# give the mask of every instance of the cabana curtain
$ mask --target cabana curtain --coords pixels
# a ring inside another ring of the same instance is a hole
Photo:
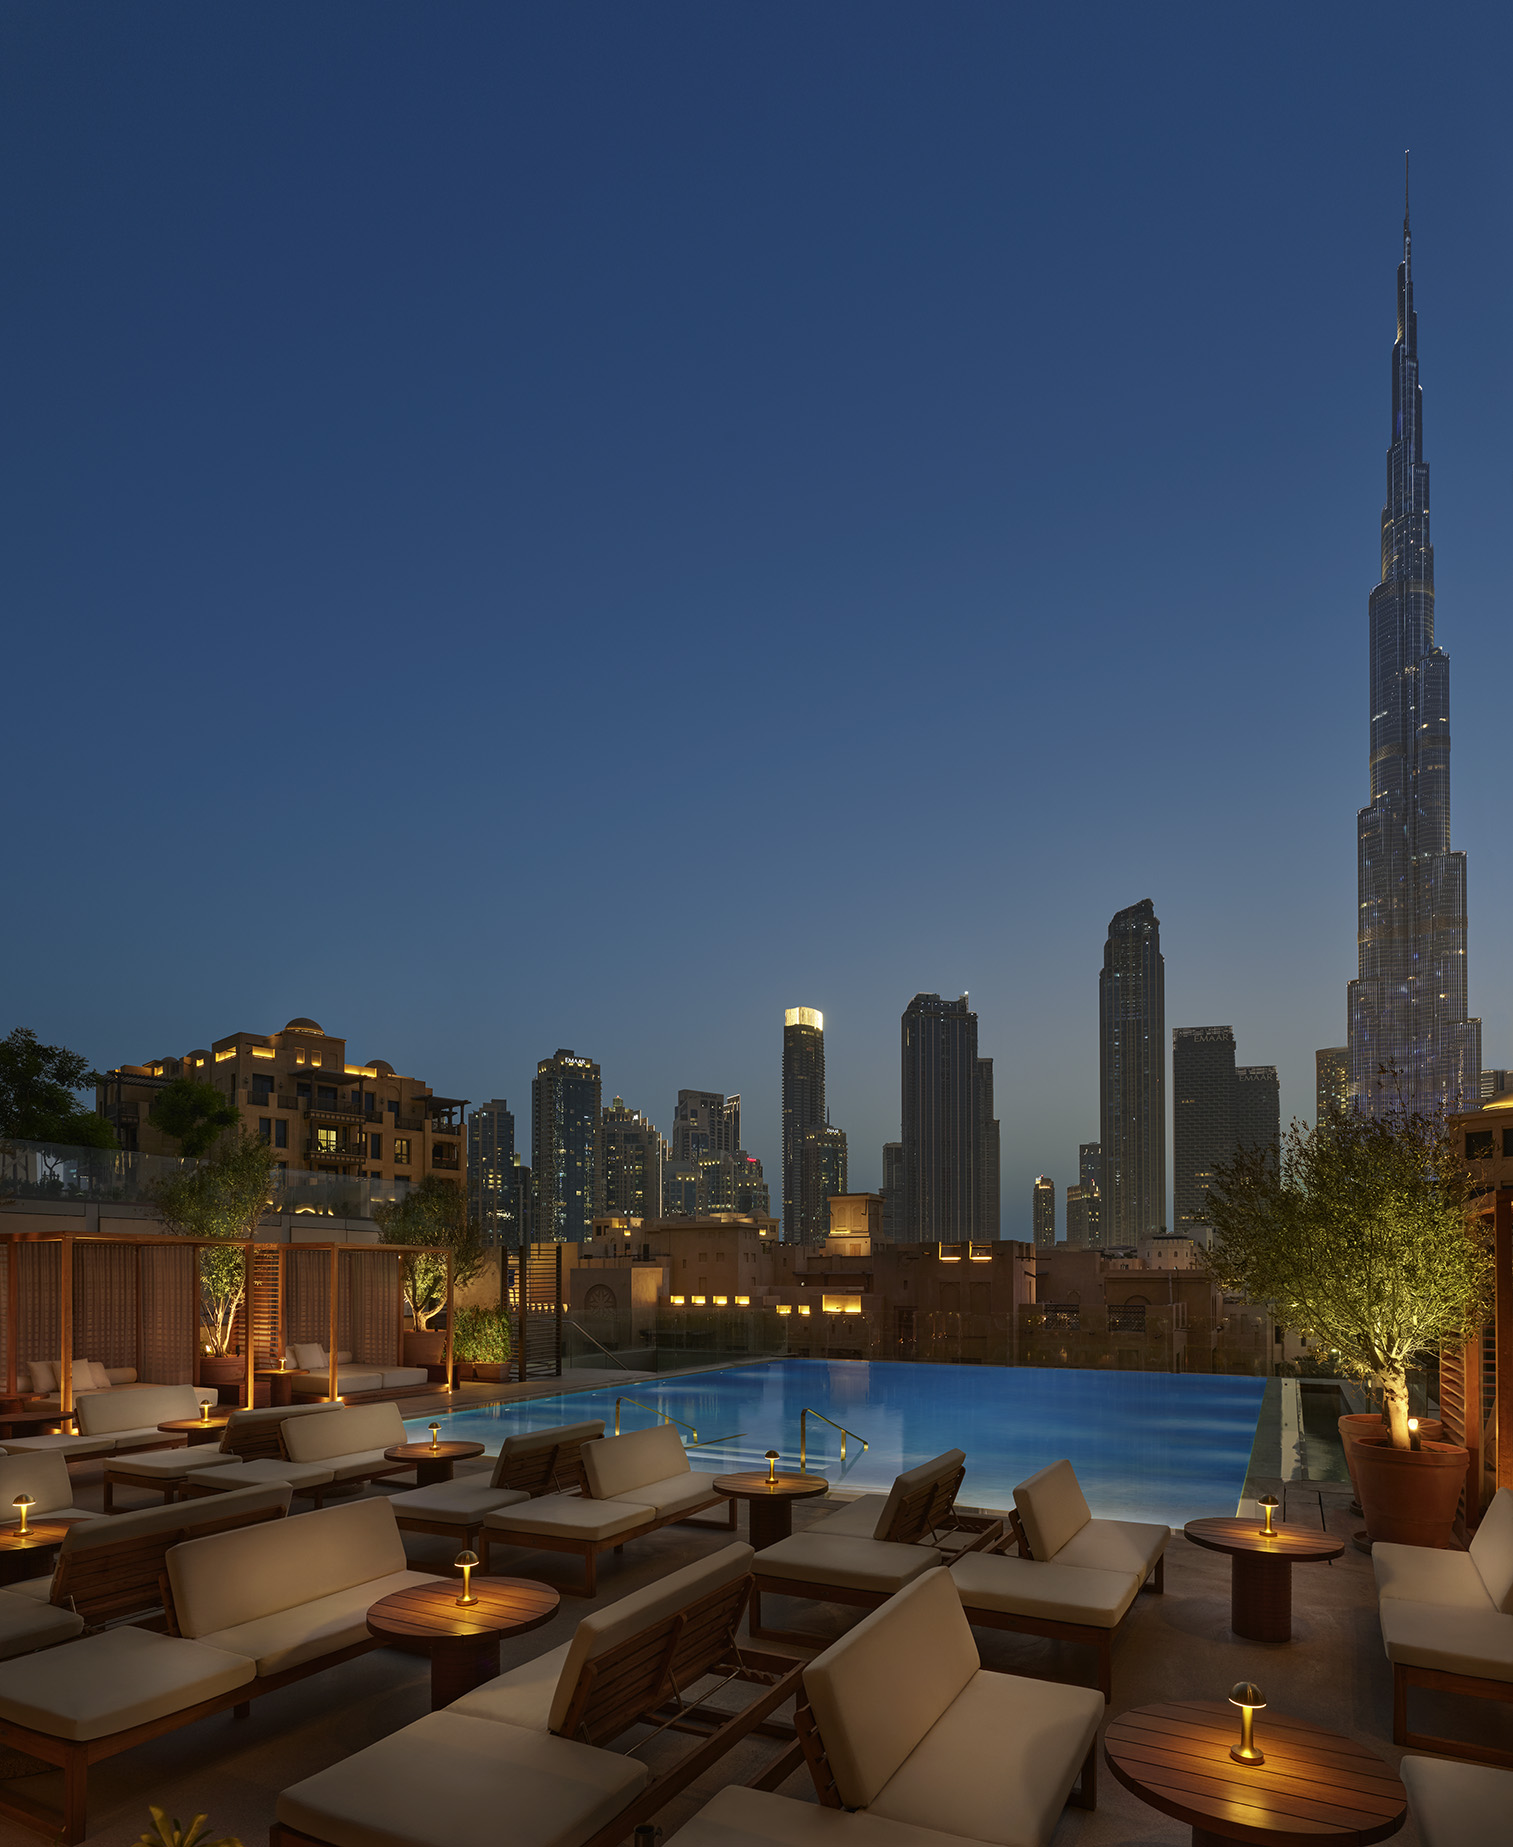
[[[142,1358],[138,1375],[148,1382],[168,1384],[192,1383],[199,1338],[199,1287],[195,1248],[166,1245],[141,1246],[141,1298]]]

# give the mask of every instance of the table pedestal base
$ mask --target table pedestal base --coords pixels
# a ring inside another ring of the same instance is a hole
[[[753,1497],[748,1502],[748,1530],[749,1542],[756,1551],[761,1551],[792,1535],[792,1500],[786,1497],[761,1498]]]
[[[454,1477],[454,1463],[449,1457],[436,1460],[420,1460],[415,1463],[415,1474],[417,1486],[422,1487],[451,1482]]]
[[[433,1645],[431,1667],[431,1710],[441,1710],[499,1673],[499,1634],[452,1640]]]
[[[1231,1627],[1235,1634],[1250,1640],[1281,1643],[1291,1640],[1291,1561],[1285,1558],[1236,1552],[1232,1558]],[[1217,1842],[1224,1837],[1204,1836],[1204,1847],[1209,1840]]]

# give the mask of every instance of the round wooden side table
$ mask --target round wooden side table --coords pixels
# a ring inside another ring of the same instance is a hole
[[[1336,1732],[1265,1709],[1256,1711],[1255,1743],[1265,1756],[1261,1765],[1241,1765],[1228,1755],[1239,1736],[1239,1711],[1225,1702],[1181,1702],[1130,1710],[1108,1725],[1103,1755],[1114,1776],[1140,1799],[1161,1812],[1191,1826],[1193,1847],[1219,1847],[1236,1841],[1260,1844],[1305,1840],[1357,1847],[1386,1839],[1400,1830],[1408,1813],[1405,1789],[1389,1765],[1369,1749]]]
[[[189,1447],[219,1443],[229,1419],[229,1411],[223,1411],[212,1415],[207,1422],[199,1418],[176,1419],[160,1423],[156,1427],[164,1433],[186,1435]]]
[[[1254,1519],[1212,1518],[1189,1521],[1184,1528],[1185,1536],[1196,1545],[1231,1555],[1231,1628],[1244,1639],[1266,1642],[1288,1642],[1291,1638],[1291,1567],[1296,1563],[1331,1561],[1342,1554],[1345,1542],[1322,1531],[1312,1531],[1299,1526],[1278,1528],[1274,1535],[1265,1537]]]
[[[22,1582],[29,1576],[42,1575],[35,1569],[38,1563],[33,1554],[55,1550],[61,1543],[72,1526],[80,1523],[79,1517],[49,1519],[45,1517],[29,1519],[27,1531],[23,1536],[15,1523],[0,1529],[0,1584]]]
[[[471,1584],[478,1603],[463,1608],[458,1602],[462,1584],[461,1576],[394,1592],[369,1608],[367,1629],[386,1643],[431,1655],[431,1710],[439,1710],[498,1673],[498,1646],[504,1636],[526,1633],[549,1622],[561,1602],[557,1591],[543,1582],[505,1577],[481,1577],[474,1573]]]
[[[433,1444],[426,1442],[412,1442],[392,1446],[384,1450],[385,1459],[414,1465],[417,1486],[427,1486],[452,1480],[456,1461],[484,1455],[484,1445],[477,1442],[452,1441]]]
[[[826,1478],[804,1473],[779,1473],[771,1481],[764,1470],[717,1477],[712,1484],[714,1492],[732,1499],[746,1500],[748,1507],[748,1539],[755,1550],[760,1551],[790,1536],[792,1531],[792,1508],[795,1501],[828,1493],[830,1484]]]

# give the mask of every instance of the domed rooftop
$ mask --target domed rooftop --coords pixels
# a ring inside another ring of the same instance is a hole
[[[296,1031],[323,1034],[323,1029],[317,1022],[307,1017],[301,1016],[293,1019],[286,1024],[285,1031]]]
[[[394,1066],[382,1059],[371,1059],[367,1061],[369,1066],[379,1074],[385,1076],[394,1075]]]

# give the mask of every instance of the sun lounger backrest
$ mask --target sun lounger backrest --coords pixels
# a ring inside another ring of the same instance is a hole
[[[590,1498],[612,1499],[634,1489],[690,1471],[691,1465],[674,1425],[661,1423],[651,1428],[584,1443],[581,1454],[585,1481]]]
[[[390,1401],[328,1409],[321,1413],[286,1422],[281,1436],[291,1460],[315,1461],[402,1444],[408,1439],[398,1407]]]
[[[190,1385],[160,1385],[90,1393],[81,1397],[76,1408],[80,1433],[93,1436],[123,1430],[147,1427],[175,1419],[199,1416],[201,1398],[215,1395],[208,1387],[203,1391]]]
[[[291,1405],[272,1408],[239,1409],[232,1412],[223,1431],[220,1446],[221,1450],[248,1459],[284,1459],[286,1455],[280,1433],[282,1424],[288,1419],[330,1413],[330,1405],[310,1406]]]
[[[583,1487],[581,1452],[583,1443],[603,1437],[604,1425],[601,1419],[510,1436],[503,1442],[491,1479],[491,1486],[539,1496]]]
[[[261,1618],[406,1569],[404,1550],[392,1507],[386,1499],[356,1501],[296,1516],[269,1527],[221,1533],[173,1547],[167,1555],[167,1570],[179,1634],[194,1638]]]
[[[1470,1543],[1469,1552],[1489,1595],[1499,1611],[1513,1614],[1513,1491],[1505,1487],[1497,1491]]]
[[[1090,1521],[1091,1514],[1070,1462],[1063,1459],[1045,1467],[1014,1488],[1014,1500],[1034,1559],[1047,1563]]]
[[[737,1542],[581,1620],[560,1673],[548,1721],[551,1731],[595,1745],[613,1738],[676,1691],[686,1689],[729,1653],[750,1591],[753,1548]]]
[[[214,1496],[148,1508],[77,1524],[65,1535],[51,1583],[50,1602],[61,1607],[72,1608],[89,1623],[102,1623],[159,1608],[164,1560],[170,1548],[203,1535],[284,1519],[291,1498],[287,1484],[267,1484]]]
[[[871,1613],[804,1669],[803,1683],[841,1801],[848,1809],[867,1806],[980,1669],[980,1658],[956,1588],[948,1571],[938,1568],[923,1574]]]
[[[0,1459],[0,1513],[7,1525],[20,1517],[13,1504],[16,1496],[25,1493],[31,1495],[33,1504],[29,1510],[29,1519],[39,1519],[50,1509],[66,1507],[72,1503],[73,1488],[65,1457],[60,1451],[15,1452]]]
[[[915,1543],[938,1526],[950,1512],[965,1471],[965,1454],[957,1448],[897,1476],[873,1532],[874,1539],[895,1543]]]

